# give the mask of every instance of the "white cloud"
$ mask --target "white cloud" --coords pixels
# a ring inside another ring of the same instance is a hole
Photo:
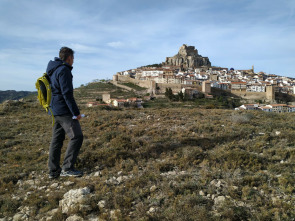
[[[122,48],[124,45],[125,44],[120,41],[114,41],[116,42],[111,42],[107,43],[108,46],[114,48]]]
[[[96,53],[100,51],[100,48],[94,46],[90,46],[77,43],[72,43],[68,46],[71,48],[75,51],[77,51],[79,53],[83,53],[87,54],[92,53]],[[66,44],[61,44],[61,46],[65,45]]]

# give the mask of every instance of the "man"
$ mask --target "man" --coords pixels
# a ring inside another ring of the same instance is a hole
[[[49,178],[53,179],[62,176],[82,176],[83,172],[75,170],[74,165],[83,142],[83,135],[79,121],[81,118],[80,112],[73,96],[73,86],[72,81],[73,77],[71,72],[74,59],[74,51],[67,47],[61,47],[59,54],[59,58],[55,57],[54,61],[49,61],[46,72],[50,76],[50,80],[52,91],[51,109],[55,119],[53,130],[52,140],[50,145],[49,156]],[[66,133],[70,139],[65,155],[62,167],[61,169],[60,165],[61,149],[65,138]]]

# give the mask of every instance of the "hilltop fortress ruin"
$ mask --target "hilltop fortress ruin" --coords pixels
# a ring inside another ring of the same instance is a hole
[[[167,57],[165,63],[163,64],[170,66],[178,66],[183,70],[189,69],[189,68],[193,69],[199,67],[205,66],[206,67],[211,67],[211,62],[210,62],[208,57],[202,57],[202,56],[198,54],[198,50],[196,50],[194,46],[188,46],[184,43],[180,48],[178,54],[172,57]]]
[[[166,60],[160,64],[144,66],[136,69],[119,72],[113,76],[113,83],[119,86],[124,86],[120,83],[125,83],[129,82],[148,89],[147,92],[154,96],[160,96],[164,94],[167,88],[171,88],[174,93],[182,92],[187,94],[191,97],[200,92],[203,93],[210,98],[212,90],[223,90],[229,92],[233,95],[252,101],[258,100],[274,102],[275,100],[276,92],[288,94],[294,96],[295,92],[295,80],[290,78],[273,75],[268,75],[263,72],[255,73],[254,66],[248,70],[237,70],[211,66],[210,58],[199,55],[198,50],[193,46],[188,46],[184,43],[179,49],[178,53],[172,57],[166,57]]]

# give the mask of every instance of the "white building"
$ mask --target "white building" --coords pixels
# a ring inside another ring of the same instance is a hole
[[[253,92],[264,92],[266,91],[266,87],[265,85],[255,84],[249,84],[251,85],[247,85],[247,87],[246,91]]]

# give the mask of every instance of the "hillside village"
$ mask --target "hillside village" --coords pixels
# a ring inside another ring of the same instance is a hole
[[[253,66],[248,70],[236,70],[233,68],[213,67],[208,57],[202,57],[195,48],[194,46],[188,46],[184,44],[180,48],[178,54],[172,57],[167,57],[165,62],[158,64],[141,67],[135,69],[119,72],[113,76],[113,82],[130,82],[149,89],[149,92],[153,95],[163,94],[166,88],[171,88],[174,93],[183,92],[189,94],[189,96],[202,92],[209,96],[212,88],[215,88],[227,91],[234,95],[242,98],[251,102],[259,100],[264,103],[277,104],[276,97],[277,94],[291,96],[293,101],[295,94],[295,79],[261,72],[256,73]],[[274,110],[272,106],[269,108],[261,108],[267,111]],[[288,107],[283,109],[289,111],[294,109]]]

